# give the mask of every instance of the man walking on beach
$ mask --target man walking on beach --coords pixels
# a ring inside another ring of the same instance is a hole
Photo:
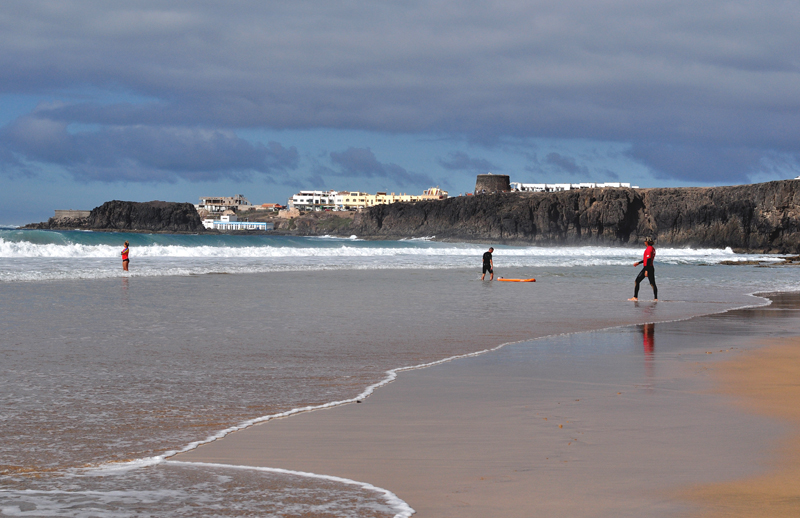
[[[490,274],[490,281],[494,280],[493,279],[493,266],[492,253],[494,249],[491,246],[488,251],[483,254],[483,264],[482,275],[481,280],[483,281],[487,270]]]
[[[638,295],[641,281],[646,277],[647,277],[654,293],[654,301],[658,301],[657,296],[658,292],[655,280],[654,268],[653,263],[656,252],[653,246],[654,242],[650,237],[645,240],[647,247],[644,253],[642,261],[636,262],[635,261],[634,266],[638,266],[640,264],[644,264],[643,268],[638,275],[635,282],[634,296],[627,300],[632,301],[638,301]]]

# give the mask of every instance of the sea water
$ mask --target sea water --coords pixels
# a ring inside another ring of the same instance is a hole
[[[496,276],[538,279],[529,284],[480,282],[480,260],[487,246],[426,240],[387,241],[269,236],[183,235],[0,230],[0,474],[0,514],[12,516],[404,516],[410,509],[387,489],[329,476],[214,466],[189,466],[167,460],[172,455],[245,426],[280,415],[358,400],[399,374],[397,370],[487,351],[509,342],[613,326],[682,319],[766,302],[751,293],[795,289],[800,277],[796,267],[721,266],[721,261],[780,261],[774,256],[744,255],[727,250],[659,249],[656,266],[660,303],[628,303],[642,249],[602,247],[516,247],[495,245]],[[125,240],[131,241],[131,272],[122,273],[119,253]],[[642,302],[652,297],[646,282],[640,294]]]
[[[0,281],[38,281],[45,280],[118,278],[121,274],[120,253],[126,240],[130,241],[131,276],[163,276],[220,273],[252,273],[286,271],[402,269],[438,269],[473,268],[487,246],[461,243],[445,243],[427,239],[376,242],[355,239],[312,238],[260,235],[195,235],[141,234],[75,231],[57,232],[6,229],[0,231]],[[617,247],[503,247],[495,244],[501,267],[558,267],[627,265],[641,258],[641,250]],[[678,249],[658,249],[658,262],[666,264],[714,264],[726,260],[776,260],[771,256],[748,257],[733,253],[730,249],[720,250],[682,248]]]

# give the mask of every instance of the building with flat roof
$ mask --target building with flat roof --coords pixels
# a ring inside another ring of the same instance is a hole
[[[302,190],[295,194],[288,201],[288,207],[303,210],[321,210],[334,208],[335,204],[335,197],[338,191],[332,190],[325,191],[317,190]]]
[[[274,229],[274,223],[260,222],[238,221],[236,214],[227,214],[219,216],[219,219],[211,218],[205,218],[203,221],[204,228],[218,230],[245,230],[266,231]]]
[[[249,210],[254,207],[243,195],[239,194],[231,197],[200,197],[201,203],[195,206],[197,210],[205,210],[211,213],[220,213],[226,210],[232,210],[237,212],[243,210]]]
[[[383,192],[372,194],[360,191],[301,191],[293,196],[289,201],[288,207],[301,210],[357,210],[378,205],[399,202],[412,202],[426,200],[436,200],[448,198],[448,193],[438,187],[433,187],[424,191],[422,195],[412,195],[404,193],[400,194]]]
[[[531,183],[511,182],[510,186],[512,191],[523,192],[555,192],[591,188],[640,188],[637,186],[633,186],[629,183],[617,182],[593,183],[594,182],[571,183],[555,183],[551,184],[543,183]]]

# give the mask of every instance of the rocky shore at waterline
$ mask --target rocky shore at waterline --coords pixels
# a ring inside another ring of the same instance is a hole
[[[653,237],[659,246],[730,248],[739,252],[800,253],[800,181],[787,180],[748,185],[701,188],[599,188],[543,193],[498,193],[433,201],[376,206],[357,214],[347,232],[363,238],[387,239],[433,237],[438,240],[469,241],[529,245],[603,245],[612,246],[641,245],[646,237]]]

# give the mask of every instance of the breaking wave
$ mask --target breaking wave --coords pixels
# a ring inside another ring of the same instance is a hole
[[[131,276],[193,275],[216,273],[251,273],[294,270],[472,268],[487,246],[464,243],[445,243],[426,239],[395,241],[365,241],[352,238],[304,238],[281,236],[222,236],[94,233],[90,232],[55,232],[0,230],[0,281],[23,281],[119,277],[123,274],[118,263],[123,240],[131,241]],[[509,246],[495,245],[495,265],[514,267],[628,266],[642,256],[641,248],[587,246],[569,247]],[[717,264],[723,261],[777,261],[776,256],[737,254],[730,249],[659,248],[657,261],[664,264]]]

